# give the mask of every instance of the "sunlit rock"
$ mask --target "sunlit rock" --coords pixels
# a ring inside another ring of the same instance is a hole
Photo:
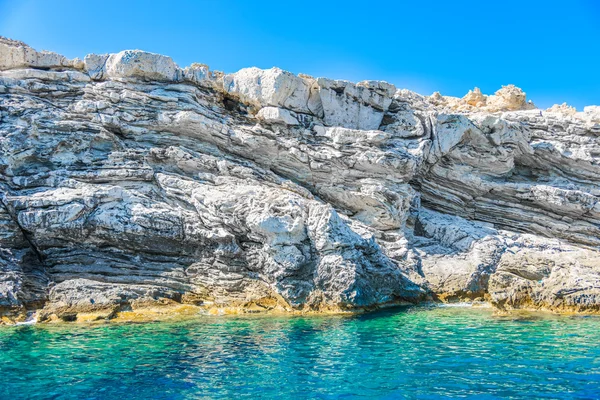
[[[187,305],[206,312],[308,312],[351,311],[407,302],[485,300],[501,310],[524,308],[596,313],[600,308],[600,108],[592,105],[579,112],[565,105],[537,110],[522,90],[509,84],[488,97],[476,88],[462,98],[441,95],[423,96],[381,81],[348,82],[293,74],[279,69],[248,68],[226,75],[197,62],[181,70],[169,57],[137,50],[105,55],[89,55],[82,61],[34,50],[19,42],[1,39],[0,48],[0,311],[4,321],[21,321],[34,309],[41,320],[109,319],[129,310]]]

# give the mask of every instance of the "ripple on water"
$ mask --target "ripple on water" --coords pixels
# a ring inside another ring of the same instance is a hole
[[[598,398],[600,393],[600,318],[536,316],[496,317],[486,309],[454,307],[432,308],[391,309],[359,316],[293,317],[208,317],[173,323],[126,324],[93,326],[19,326],[0,329],[0,398],[20,399],[53,398],[141,399],[236,398],[431,398],[449,397],[520,398]]]

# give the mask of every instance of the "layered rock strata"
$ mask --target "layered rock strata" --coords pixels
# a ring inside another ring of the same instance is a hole
[[[376,80],[355,83],[292,74],[278,69],[247,68],[231,75],[211,70],[200,63],[181,69],[168,57],[136,50],[71,60],[51,52],[37,52],[21,42],[0,39],[0,312],[9,323],[36,311],[39,320],[109,318],[144,308],[187,305],[211,312],[242,311],[351,311],[404,302],[486,300],[501,310],[524,308],[592,312],[600,307],[600,107],[588,107],[581,113],[563,105],[541,112],[515,86],[508,86],[489,97],[476,90],[461,99],[435,95],[427,97]]]

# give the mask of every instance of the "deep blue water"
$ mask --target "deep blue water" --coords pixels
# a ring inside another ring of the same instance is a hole
[[[202,317],[188,321],[138,324],[109,324],[97,326],[64,325],[60,326],[39,325],[0,328],[0,399],[120,399],[307,398],[330,399],[372,398],[390,399],[403,398],[437,399],[442,398],[588,399],[600,398],[600,317],[552,317],[540,315],[527,317],[494,317],[490,311],[470,308],[403,308],[356,316],[294,317]]]

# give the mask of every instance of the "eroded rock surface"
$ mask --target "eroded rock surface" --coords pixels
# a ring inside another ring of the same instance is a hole
[[[226,75],[199,64],[181,69],[168,57],[136,50],[71,60],[53,53],[36,51],[20,42],[0,39],[0,312],[12,321],[36,309],[42,319],[108,318],[133,309],[185,303],[216,312],[227,310],[333,311],[362,309],[386,304],[440,300],[486,299],[501,310],[526,307],[568,311],[597,311],[600,304],[600,110],[592,106],[579,113],[563,105],[543,111],[534,108],[521,90],[509,85],[490,97],[475,89],[462,99],[419,95],[384,82],[368,81],[357,83],[294,75],[279,69],[250,68]]]

